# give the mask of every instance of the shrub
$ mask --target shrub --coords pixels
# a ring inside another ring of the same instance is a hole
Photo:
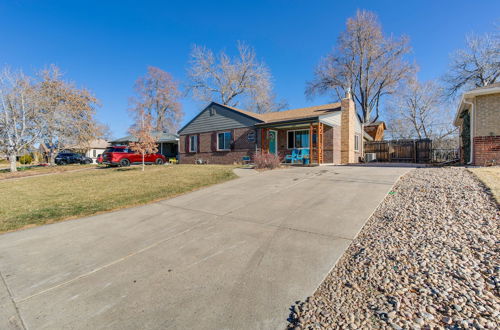
[[[281,163],[280,158],[279,156],[274,154],[268,153],[257,153],[254,155],[254,159],[255,167],[259,169],[265,169],[263,168],[272,169],[279,167]]]
[[[19,158],[19,162],[24,165],[29,164],[31,164],[33,161],[33,157],[29,154],[25,154],[27,155],[24,155]]]

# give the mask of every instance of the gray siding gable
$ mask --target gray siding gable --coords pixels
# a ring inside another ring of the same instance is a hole
[[[177,132],[182,135],[224,130],[228,129],[250,127],[261,121],[234,110],[225,107],[216,103],[211,103],[188,123]],[[211,113],[211,109],[215,109],[215,113]]]

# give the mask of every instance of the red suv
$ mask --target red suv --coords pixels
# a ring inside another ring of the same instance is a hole
[[[112,166],[128,166],[132,164],[142,164],[142,154],[136,153],[127,146],[115,146],[106,148],[103,154],[103,163]],[[160,165],[165,163],[166,159],[163,155],[159,154],[146,154],[144,160],[146,164],[155,164]]]

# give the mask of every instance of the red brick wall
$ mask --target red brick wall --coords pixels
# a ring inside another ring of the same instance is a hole
[[[181,135],[179,142],[179,151],[180,163],[185,164],[194,164],[198,158],[208,162],[210,164],[228,164],[241,163],[243,155],[252,157],[255,152],[255,142],[249,142],[247,138],[249,132],[256,130],[250,127],[248,128],[239,128],[232,130],[234,135],[234,145],[232,151],[219,151],[213,150],[212,144],[216,145],[216,140],[212,142],[214,132],[201,133],[192,135],[199,135],[200,142],[198,152],[194,153],[186,153],[186,149],[185,145],[189,135]],[[261,131],[257,130],[256,138],[257,140]],[[221,132],[225,132],[228,130],[220,131]]]
[[[483,166],[488,163],[494,160],[498,165],[500,162],[500,136],[484,136],[480,137],[474,137],[473,141],[474,145],[473,150],[474,156],[473,154],[474,165]]]

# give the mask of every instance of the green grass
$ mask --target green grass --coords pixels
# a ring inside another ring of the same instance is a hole
[[[9,231],[74,218],[141,204],[170,197],[234,178],[233,166],[202,165],[177,165],[173,166],[147,166],[145,172],[141,171],[140,167],[116,168],[106,168],[83,171],[61,173],[57,175],[34,176],[28,178],[12,180],[0,180],[0,232]]]

